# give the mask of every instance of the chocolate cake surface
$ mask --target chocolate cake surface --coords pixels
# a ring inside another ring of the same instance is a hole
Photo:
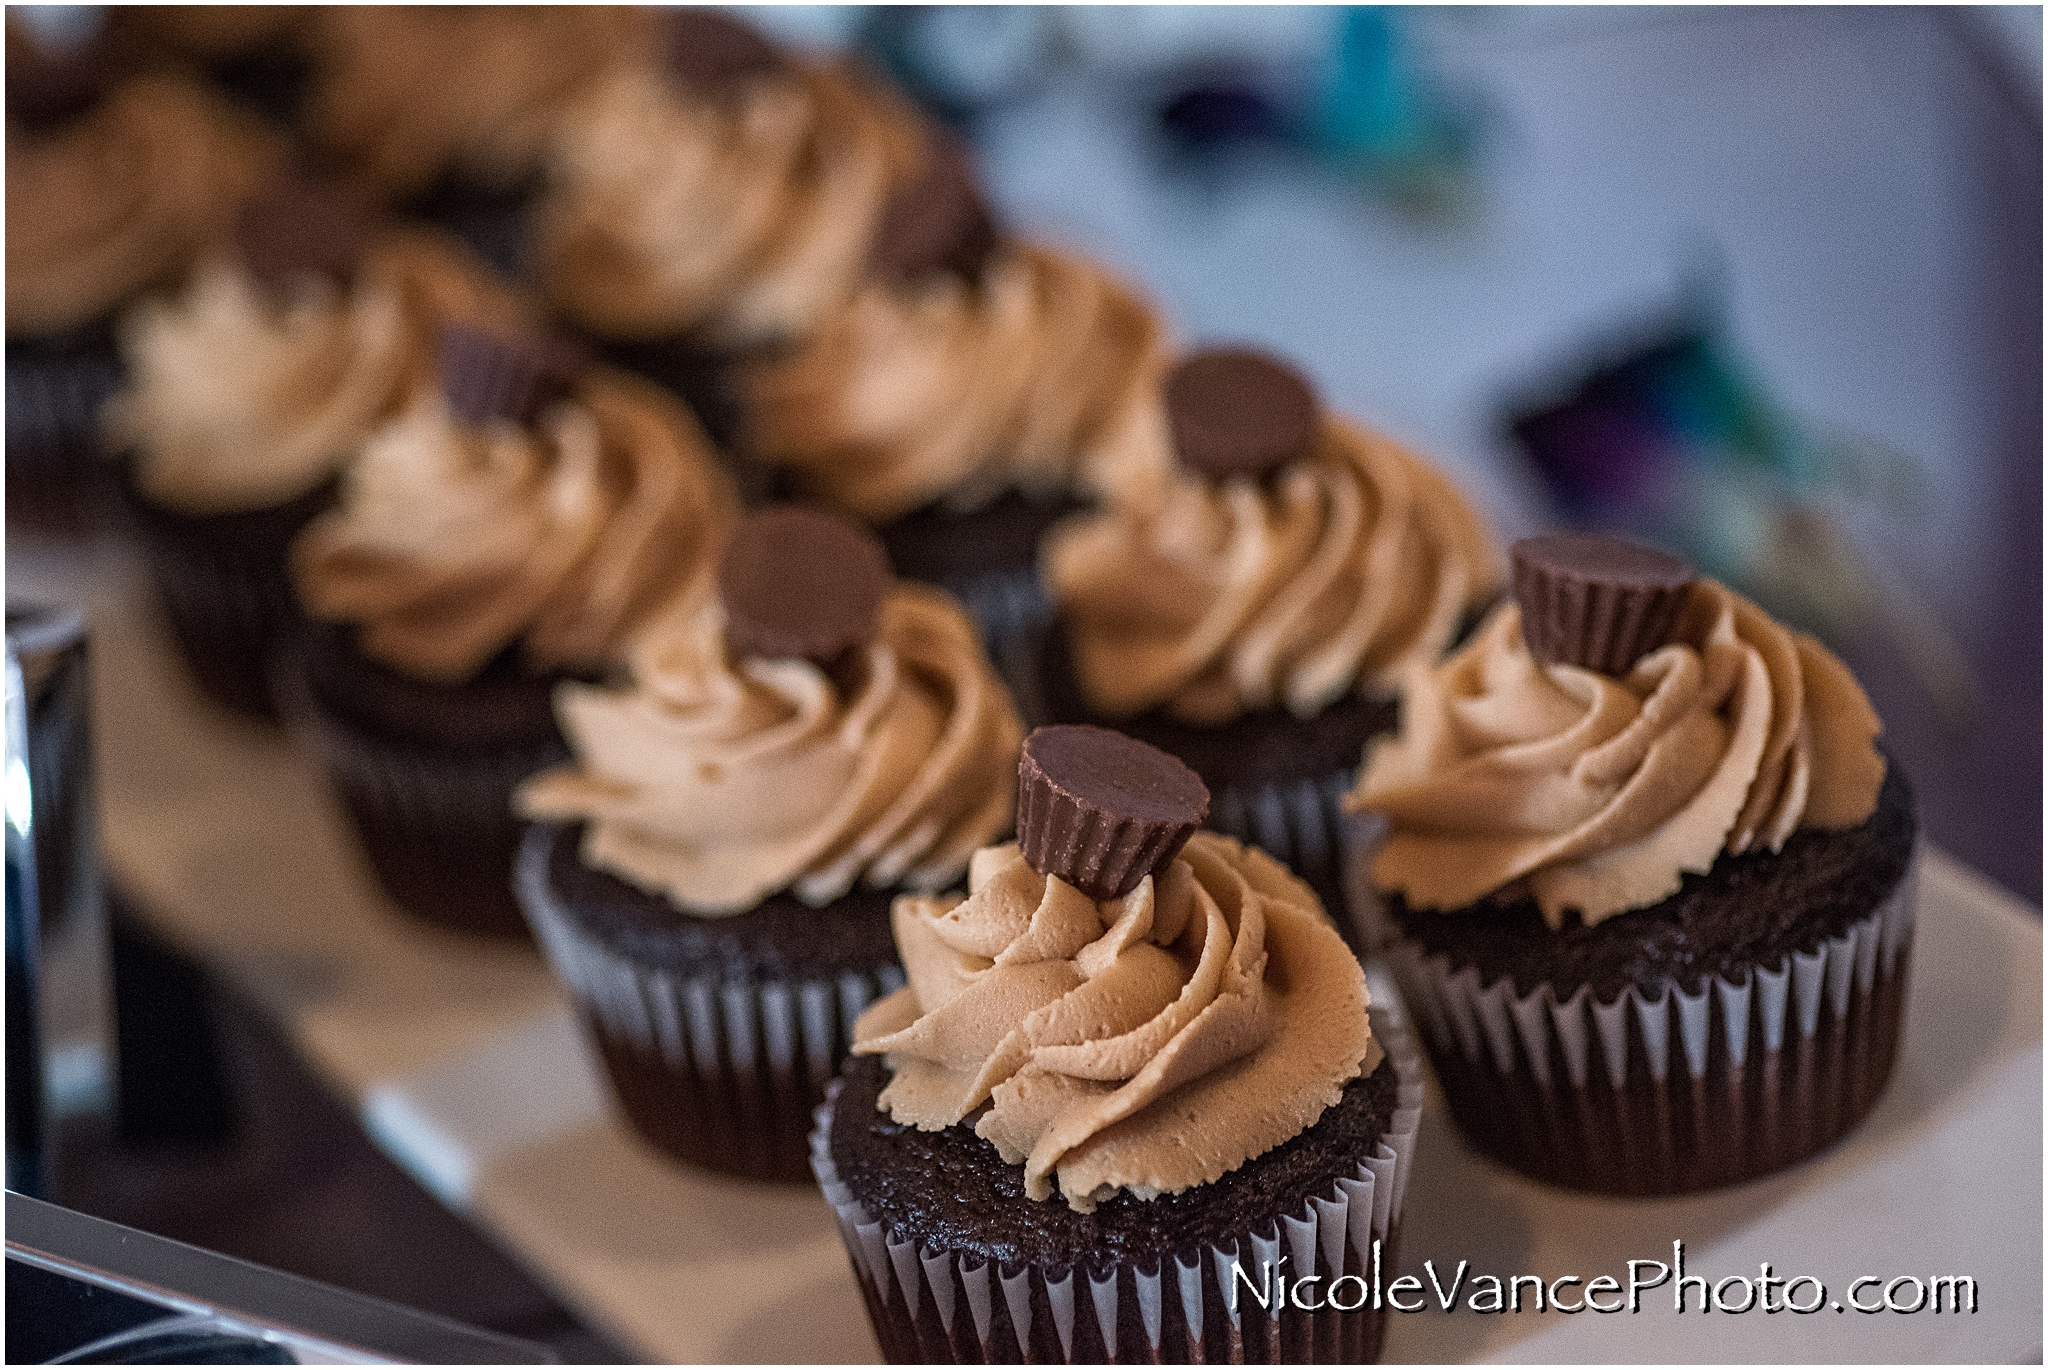
[[[1499,894],[1456,910],[1412,910],[1396,891],[1385,894],[1387,913],[1426,953],[1448,955],[1455,968],[1477,967],[1483,984],[1511,976],[1519,994],[1548,981],[1561,1002],[1589,983],[1596,1001],[1613,1002],[1632,984],[1649,994],[1668,977],[1692,994],[1711,976],[1741,984],[1752,967],[1775,967],[1793,952],[1810,952],[1877,908],[1906,875],[1917,830],[1912,788],[1895,760],[1889,760],[1876,811],[1860,825],[1842,831],[1798,830],[1775,855],[1767,850],[1719,857],[1705,875],[1683,874],[1680,891],[1656,905],[1616,915],[1588,928],[1569,910],[1561,930],[1549,929],[1532,897]]]
[[[569,676],[531,673],[521,662],[517,645],[504,650],[469,680],[453,685],[419,680],[362,653],[353,626],[315,622],[301,637],[308,686],[321,705],[365,732],[425,747],[461,750],[559,740],[552,703],[554,686]]]
[[[1046,531],[1062,518],[1085,506],[1078,500],[1063,496],[1046,498],[1009,489],[978,509],[964,513],[935,502],[876,527],[899,577],[941,584],[1035,565],[1038,545]]]
[[[1108,726],[1181,759],[1211,790],[1285,783],[1356,771],[1370,738],[1394,730],[1398,715],[1397,701],[1390,696],[1346,695],[1307,721],[1278,706],[1249,712],[1221,725],[1183,723],[1160,708],[1130,718],[1112,719],[1095,712],[1084,698],[1072,666],[1068,636],[1062,619],[1047,628],[1041,658],[1041,685],[1048,721]]]
[[[897,962],[888,916],[893,891],[858,888],[819,908],[785,892],[772,895],[750,910],[721,918],[694,915],[609,873],[589,867],[580,858],[583,824],[543,824],[548,844],[548,885],[558,907],[590,936],[635,963],[688,974],[715,974],[730,981],[834,979],[850,969],[881,967]]]
[[[891,1238],[1016,1266],[1104,1268],[1109,1263],[1164,1261],[1176,1253],[1270,1227],[1278,1216],[1299,1214],[1310,1197],[1327,1195],[1374,1150],[1397,1108],[1397,1083],[1391,1059],[1345,1085],[1342,1099],[1301,1134],[1212,1183],[1148,1200],[1121,1191],[1088,1213],[1075,1212],[1059,1195],[1042,1202],[1025,1197],[1023,1166],[1003,1163],[994,1145],[976,1136],[970,1120],[935,1133],[896,1123],[875,1104],[889,1076],[882,1057],[850,1057],[832,1119],[831,1154],[840,1178]]]

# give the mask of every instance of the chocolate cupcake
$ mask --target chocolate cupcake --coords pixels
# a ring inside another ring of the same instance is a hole
[[[1264,854],[1197,827],[1209,798],[1194,773],[1156,749],[1102,729],[1040,728],[1026,741],[1018,778],[1019,842],[974,854],[967,898],[902,898],[891,915],[910,983],[860,1017],[852,1061],[813,1133],[814,1169],[835,1211],[882,1350],[891,1362],[1358,1361],[1376,1356],[1385,1324],[1369,1293],[1374,1273],[1392,1261],[1420,1109],[1419,1062],[1392,1018],[1369,1014],[1364,976],[1307,888]]]
[[[1442,475],[1389,439],[1324,412],[1306,381],[1288,366],[1255,351],[1223,350],[1195,353],[1165,376],[1152,425],[1133,434],[1160,450],[1150,461],[1129,458],[1109,506],[1059,526],[1048,536],[1041,567],[1057,616],[1035,670],[1040,717],[1112,724],[1183,759],[1215,795],[1210,825],[1278,856],[1316,891],[1352,937],[1343,897],[1341,804],[1369,739],[1393,727],[1402,677],[1435,664],[1470,615],[1498,592],[1498,557],[1482,521]]]
[[[761,1179],[804,1180],[810,1116],[851,1043],[855,1015],[902,980],[887,930],[891,892],[935,890],[960,877],[970,854],[1009,827],[1019,724],[958,606],[940,592],[891,580],[882,548],[859,527],[819,512],[779,505],[743,519],[721,564],[716,593],[646,636],[634,655],[632,684],[612,689],[564,686],[557,706],[576,761],[532,780],[519,792],[520,811],[536,819],[519,857],[518,894],[550,961],[576,1001],[627,1119],[652,1145],[686,1162]]]
[[[93,514],[96,490],[112,487],[98,458],[97,410],[121,383],[112,321],[117,309],[148,291],[175,285],[208,244],[220,238],[282,151],[257,125],[191,81],[171,74],[135,74],[97,37],[67,46],[40,40],[12,13],[7,22],[6,442],[10,517],[30,516],[47,524],[75,526]]]
[[[661,36],[635,60],[614,67],[565,121],[550,158],[547,190],[539,211],[539,279],[548,298],[572,324],[606,345],[614,358],[688,396],[723,446],[730,439],[734,404],[724,364],[801,338],[852,295],[862,278],[881,213],[892,190],[913,182],[928,153],[930,133],[909,104],[851,68],[813,63],[781,51],[735,19],[701,7],[667,11]]]
[[[125,457],[125,486],[131,515],[144,536],[158,596],[188,665],[211,698],[239,712],[270,717],[270,655],[300,622],[286,573],[286,550],[305,522],[331,503],[337,474],[370,432],[435,383],[435,330],[446,321],[512,330],[531,323],[532,312],[455,241],[427,231],[377,223],[361,200],[334,183],[292,174],[276,179],[242,211],[231,241],[202,261],[183,290],[141,303],[122,316],[118,332],[129,381],[105,412],[108,446]]]
[[[444,325],[439,340],[439,390],[425,393],[368,439],[343,476],[337,505],[310,523],[291,548],[295,589],[315,628],[297,668],[280,672],[287,710],[323,755],[385,893],[413,915],[459,929],[526,935],[508,880],[519,833],[509,804],[517,781],[564,757],[548,696],[561,679],[597,678],[623,664],[632,635],[702,590],[728,530],[734,500],[688,411],[645,381],[596,368],[549,340]]]
[[[612,63],[640,50],[649,40],[655,21],[645,9],[627,6],[476,5],[458,6],[333,5],[324,9],[311,32],[315,75],[305,118],[313,140],[336,164],[432,222],[463,237],[498,269],[521,275],[528,255],[526,215],[548,147],[563,116]]]
[[[826,316],[799,347],[744,372],[740,447],[750,457],[778,469],[797,491],[847,511],[875,525],[900,573],[939,584],[963,600],[982,627],[999,665],[1050,612],[1036,579],[1037,546],[1044,531],[1114,477],[1113,459],[1134,447],[1127,435],[1164,366],[1159,327],[1150,309],[1120,283],[1092,264],[998,234],[960,150],[944,143],[919,179],[897,190],[885,206],[871,252],[868,276],[850,300]]]
[[[1771,1173],[1830,1146],[1868,1112],[1889,1076],[1903,1011],[1914,914],[1915,824],[1910,786],[1873,745],[1880,724],[1851,675],[1823,646],[1661,553],[1610,538],[1559,536],[1515,544],[1515,594],[1450,661],[1415,680],[1404,698],[1401,733],[1374,748],[1350,804],[1386,819],[1385,842],[1356,851],[1357,902],[1381,921],[1391,959],[1460,1126],[1480,1149],[1526,1174],[1572,1188],[1635,1195],[1689,1192]]]

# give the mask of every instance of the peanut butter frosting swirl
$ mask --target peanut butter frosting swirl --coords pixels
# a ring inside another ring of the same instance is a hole
[[[811,491],[870,521],[885,521],[939,500],[972,508],[1006,489],[1047,490],[1114,484],[1115,457],[1133,448],[1123,433],[1162,366],[1161,332],[1149,308],[1114,278],[1091,264],[1039,246],[1016,243],[993,260],[975,286],[950,273],[933,273],[910,287],[872,282],[824,321],[799,352],[762,368],[748,381],[749,448],[764,461],[796,468]]]
[[[840,69],[796,64],[748,78],[718,98],[693,96],[652,62],[618,67],[565,121],[551,161],[554,189],[540,211],[540,274],[547,295],[568,317],[604,337],[655,338],[695,331],[711,346],[740,347],[799,336],[853,293],[863,270],[875,224],[890,188],[909,179],[926,154],[926,136],[912,110]]]
[[[1502,605],[1467,646],[1404,694],[1402,732],[1375,745],[1349,805],[1386,812],[1393,831],[1372,865],[1373,880],[1419,907],[1458,908],[1522,881],[1554,929],[1574,907],[1587,925],[1677,893],[1683,872],[1705,873],[1719,854],[1778,849],[1796,829],[1851,827],[1873,814],[1886,763],[1873,744],[1880,722],[1848,669],[1813,638],[1781,627],[1754,605],[1713,581],[1699,581],[1686,601],[1674,642],[1643,655],[1624,679],[1530,657],[1517,605]]]
[[[624,660],[628,636],[707,577],[731,518],[735,500],[690,414],[657,388],[624,375],[594,371],[529,427],[502,421],[478,427],[459,422],[437,390],[421,393],[401,415],[371,435],[343,475],[341,503],[312,522],[293,547],[293,574],[301,598],[311,615],[358,625],[364,653],[427,681],[462,682],[516,641],[534,670],[598,668]]]
[[[411,396],[434,381],[434,325],[451,319],[510,328],[527,321],[529,311],[458,243],[430,233],[395,229],[372,246],[355,281],[345,289],[309,276],[291,293],[276,295],[224,256],[205,261],[179,296],[147,300],[121,318],[119,339],[131,382],[107,413],[110,436],[133,450],[139,488],[160,504],[198,515],[267,507],[299,497],[333,475],[375,426],[396,415]]]
[[[1197,832],[1169,865],[1121,898],[1097,904],[1059,878],[1035,873],[1014,843],[975,853],[966,899],[901,897],[892,908],[893,931],[910,983],[868,1009],[855,1024],[855,1053],[886,1053],[894,1076],[877,1101],[898,1122],[936,1131],[980,1113],[974,1129],[1010,1164],[1023,1163],[1028,1196],[1048,1199],[1054,1176],[1070,1207],[1086,1212],[1121,1188],[1145,1199],[1211,1182],[1300,1133],[1340,1098],[1345,1081],[1376,1068],[1382,1052],[1370,1034],[1364,976],[1308,889],[1267,855],[1212,832]]]
[[[8,124],[6,178],[6,320],[8,333],[54,332],[89,322],[142,290],[172,283],[231,225],[241,205],[260,187],[279,156],[278,146],[257,125],[187,80],[145,75],[114,88],[78,120],[49,133],[27,134]]]
[[[326,8],[313,32],[319,67],[307,118],[316,140],[394,196],[423,190],[443,171],[454,169],[488,184],[510,186],[539,169],[559,118],[616,58],[645,42],[653,20],[638,7],[513,5],[441,6],[336,5]]]
[[[1243,712],[1281,706],[1306,719],[1351,692],[1392,691],[1406,674],[1434,665],[1451,641],[1462,615],[1491,598],[1503,581],[1499,557],[1484,523],[1443,476],[1392,440],[1337,418],[1324,421],[1312,453],[1260,482],[1241,477],[1212,483],[1176,470],[1166,475],[1160,497],[1119,501],[1100,513],[1079,516],[1052,530],[1040,559],[1049,590],[1065,616],[1078,681],[1091,705],[1108,717],[1124,717],[1162,706],[1183,721],[1225,723]],[[1153,424],[1149,442],[1164,442]]]
[[[556,708],[577,761],[529,781],[518,802],[528,816],[585,820],[583,859],[702,917],[737,914],[784,889],[817,906],[844,895],[856,882],[932,891],[958,878],[972,853],[1010,826],[1021,729],[1007,695],[993,673],[961,608],[942,592],[900,583],[884,599],[878,629],[859,649],[858,684],[846,693],[820,667],[802,659],[735,658],[724,640],[723,610],[715,594],[648,634],[634,655],[632,689],[561,686]]]

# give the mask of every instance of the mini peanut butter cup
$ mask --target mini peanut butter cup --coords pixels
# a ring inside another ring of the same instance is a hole
[[[715,11],[700,7],[683,7],[668,12],[666,59],[669,72],[685,86],[706,93],[719,93],[753,76],[772,73],[785,67],[786,61],[774,45],[745,24]]]
[[[1207,815],[1210,794],[1196,774],[1170,754],[1114,731],[1086,725],[1037,727],[1025,740],[1020,758],[1017,824],[1021,851],[1035,872],[1063,880],[1094,900],[1104,901],[1128,894],[1148,875],[1164,870]]]
[[[109,65],[105,42],[97,37],[74,49],[48,47],[21,31],[14,22],[7,23],[5,108],[9,119],[29,132],[50,133],[76,120],[98,103],[109,82]]]
[[[976,185],[966,152],[952,137],[942,135],[934,140],[933,152],[914,180],[898,187],[888,196],[879,217],[868,262],[871,275],[887,284],[900,284],[947,270],[973,283],[999,245],[1000,234]]]
[[[1524,640],[1537,661],[1572,664],[1617,677],[1624,676],[1643,655],[1669,643],[1695,578],[1692,568],[1676,556],[1614,536],[1597,534],[1558,534],[1520,540],[1511,547],[1514,595],[1521,611]]]
[[[767,659],[804,658],[838,677],[852,652],[872,636],[894,577],[884,548],[868,530],[822,510],[784,504],[754,511],[741,520],[720,562],[717,585],[725,612],[727,644],[740,656]]]
[[[1310,453],[1319,423],[1318,402],[1308,382],[1294,369],[1262,353],[1242,348],[1201,351],[1179,363],[1167,376],[1164,387],[1167,416],[1176,455],[1184,466],[1207,479],[1222,481],[1239,475],[1255,479]]]
[[[455,323],[443,323],[437,334],[437,352],[441,389],[453,412],[464,422],[475,424],[503,418],[523,424],[532,422],[546,405],[570,392],[586,360],[568,345],[543,338],[498,334]]]
[[[372,210],[363,196],[338,180],[293,171],[275,179],[236,216],[232,243],[250,274],[266,286],[279,289],[300,276],[320,276],[342,283],[353,276],[368,248],[373,226]]]

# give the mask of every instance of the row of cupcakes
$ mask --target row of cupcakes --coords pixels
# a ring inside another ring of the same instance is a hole
[[[329,753],[369,778],[415,777],[361,801],[359,820],[449,812],[451,753],[487,753],[557,688],[569,750],[527,755],[488,781],[501,831],[414,849],[451,898],[506,886],[510,784],[551,757],[574,757],[523,790],[534,827],[519,866],[525,909],[582,1007],[628,1116],[657,1144],[703,1163],[750,1170],[801,1162],[805,1115],[850,1050],[858,1056],[814,1151],[891,1357],[1141,1354],[1176,1336],[1207,1354],[1335,1358],[1370,1350],[1365,1321],[1288,1315],[1255,1328],[1229,1268],[1268,1248],[1332,1279],[1357,1272],[1399,1212],[1402,1116],[1416,1077],[1371,1087],[1362,1126],[1345,1100],[1381,1073],[1352,965],[1300,883],[1220,837],[1165,843],[1131,888],[1102,887],[1039,841],[1026,800],[1019,849],[1003,848],[1021,726],[957,606],[889,580],[884,559],[848,526],[754,516],[725,541],[700,510],[687,559],[716,578],[661,571],[675,594],[623,632],[616,576],[585,575],[605,460],[598,391],[635,387],[527,338],[435,320],[423,334],[434,378],[408,390],[343,477],[352,495],[309,527],[297,556],[307,596],[359,630],[305,638],[311,705],[355,726]],[[1608,603],[1640,577],[1518,548],[1517,593],[1442,661],[1500,588],[1499,555],[1441,478],[1391,444],[1324,415],[1301,380],[1266,358],[1207,353],[1116,392],[1115,424],[1144,479],[1097,486],[1103,505],[1055,532],[1043,558],[1058,621],[1013,674],[1046,713],[1117,721],[1186,755],[1219,800],[1209,817],[1298,862],[1357,940],[1386,938],[1462,1127],[1507,1163],[1579,1187],[1655,1193],[1744,1177],[1825,1146],[1869,1107],[1891,1061],[1911,930],[1911,797],[1869,743],[1876,724],[1838,663],[1718,588],[1661,570],[1660,608],[1592,616],[1652,625],[1585,651],[1546,638],[1556,604]],[[1234,1118],[1230,1078],[1273,1069],[1290,1078],[1276,1133],[1188,1142],[1191,1121]],[[866,314],[884,334],[937,298],[974,320],[992,279],[946,265],[917,290],[891,284]],[[1156,972],[1157,1013],[1064,1037],[1101,992]],[[784,621],[811,550],[840,548],[822,582],[837,630]],[[664,424],[693,455],[705,509],[722,486],[684,414]],[[995,1191],[970,1224],[950,1216],[978,1180]],[[1391,835],[1334,817],[1349,791]],[[1156,763],[1112,750],[1112,789]],[[1288,999],[1310,981],[1337,996],[1321,1013]],[[1288,1034],[1302,1023],[1328,1031],[1326,1061]],[[1058,793],[1090,788],[1043,754]],[[521,667],[551,603],[558,632]],[[969,899],[932,901],[967,867]],[[1072,1216],[1047,1219],[1055,1177]]]

